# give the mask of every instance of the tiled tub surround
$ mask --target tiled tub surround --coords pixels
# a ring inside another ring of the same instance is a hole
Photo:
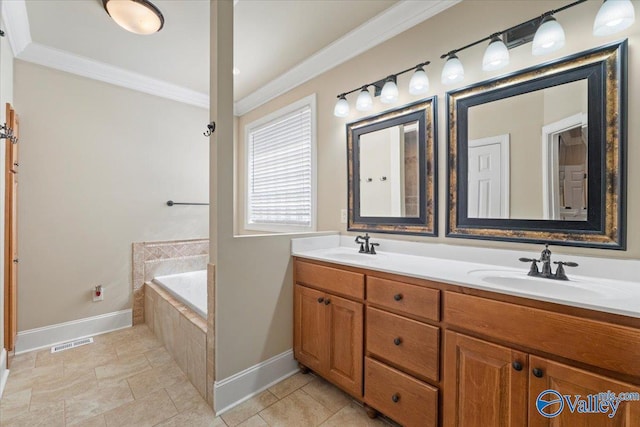
[[[207,269],[209,246],[209,239],[197,239],[195,240],[183,240],[156,242],[149,242],[133,243],[133,270],[132,275],[133,297],[133,325],[145,323],[144,304],[144,283],[150,281],[157,276],[167,275]]]
[[[147,325],[171,355],[177,364],[187,376],[203,398],[207,400],[207,321],[160,286],[148,281],[145,285],[145,321]]]
[[[207,319],[207,270],[198,270],[198,271],[155,277],[152,282],[164,289],[204,319]]]
[[[552,261],[573,261],[578,263],[579,267],[568,269],[569,282],[542,279],[538,286],[524,288],[499,286],[483,279],[482,273],[511,277],[518,276],[519,280],[527,280],[529,265],[518,261],[519,257],[537,258],[541,252],[518,251],[402,241],[372,237],[372,241],[380,243],[376,255],[359,254],[352,235],[335,235],[296,239],[292,239],[292,255],[305,258],[434,281],[577,307],[640,318],[640,307],[637,302],[640,298],[640,282],[637,277],[640,266],[640,260],[610,259],[560,254],[554,253]],[[559,247],[551,247],[553,251],[560,251]]]

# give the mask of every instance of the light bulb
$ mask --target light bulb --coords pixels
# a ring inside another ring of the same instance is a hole
[[[399,93],[397,86],[393,79],[389,78],[386,82],[383,87],[380,95],[382,103],[387,104],[393,103],[397,101]]]
[[[464,80],[464,70],[463,66],[461,62],[455,54],[450,54],[444,66],[442,71],[441,80],[442,84],[447,85],[456,83],[460,82]]]
[[[422,66],[419,66],[416,70],[410,80],[409,87],[409,93],[412,95],[419,95],[426,94],[429,89],[429,80],[427,75]]]
[[[359,111],[370,111],[373,107],[373,100],[366,86],[361,89],[362,90],[358,96],[356,103],[356,109]]]
[[[499,37],[493,36],[486,50],[483,57],[482,69],[485,71],[489,71],[501,69],[509,64],[509,52],[507,47]]]
[[[635,13],[633,3],[629,0],[605,0],[601,6],[596,16],[593,27],[593,34],[596,36],[604,36],[614,34],[627,28],[633,24],[635,20]]]
[[[565,43],[565,35],[562,27],[553,17],[549,16],[543,19],[535,34],[532,45],[532,55],[537,56],[542,55],[556,51],[563,47]]]
[[[334,115],[337,117],[344,117],[348,116],[349,112],[349,105],[344,95],[343,96],[342,94],[336,103],[334,109]]]

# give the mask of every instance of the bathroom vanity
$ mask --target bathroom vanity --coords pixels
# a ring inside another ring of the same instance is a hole
[[[640,300],[628,301],[613,295],[605,296],[606,289],[581,285],[581,279],[565,285],[553,283],[560,290],[562,303],[534,295],[527,297],[517,289],[518,280],[527,281],[526,271],[492,270],[486,265],[381,252],[377,255],[359,254],[355,249],[340,247],[326,250],[294,250],[294,354],[303,370],[311,369],[366,405],[373,417],[378,411],[405,426],[599,426],[640,426],[640,401],[621,401],[614,416],[573,412],[567,406],[554,418],[542,417],[535,403],[542,392],[553,389],[564,395],[585,397],[603,392],[640,392]],[[597,301],[601,297],[605,301],[601,310],[586,300]],[[510,291],[497,277],[517,284]],[[539,282],[543,288],[546,279],[534,279],[533,286]]]

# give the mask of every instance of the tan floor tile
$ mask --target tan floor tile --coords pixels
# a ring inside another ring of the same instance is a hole
[[[222,419],[214,416],[212,409],[203,403],[203,405],[194,410],[183,412],[161,423],[156,425],[156,427],[223,427],[227,425],[222,420]]]
[[[35,352],[26,353],[14,356],[11,362],[10,368],[11,372],[15,372],[16,373],[22,370],[27,369],[31,369],[36,367],[35,365],[37,353]]]
[[[64,401],[59,401],[54,405],[39,410],[26,412],[21,415],[14,417],[7,421],[2,423],[3,427],[65,427],[64,416]]]
[[[63,372],[62,366],[56,366],[50,366],[30,368],[16,371],[10,370],[9,378],[6,385],[5,392],[8,393],[32,388],[36,384],[40,382],[53,380],[58,378],[62,378]]]
[[[35,352],[35,367],[54,366],[60,366],[63,362],[63,353],[51,353],[51,349],[44,349],[39,351]]]
[[[157,392],[150,394],[139,400],[134,401],[114,409],[104,414],[106,422],[108,427],[114,426],[121,427],[151,427],[174,416],[178,413],[167,392],[164,389]]]
[[[64,361],[64,366],[65,376],[72,372],[87,371],[93,371],[96,367],[112,363],[117,362],[118,358],[116,353],[112,346],[104,343],[93,343],[62,352]]]
[[[144,325],[143,327],[139,327],[133,335],[121,341],[117,341],[112,344],[116,352],[119,357],[130,355],[142,354],[148,351],[162,346],[150,329]]]
[[[85,421],[91,418],[133,401],[134,399],[130,388],[125,380],[121,382],[104,386],[97,386],[83,394],[74,397],[65,401],[65,413],[67,425],[83,425]]]
[[[273,394],[267,390],[255,396],[226,412],[221,416],[227,425],[232,427],[237,425],[257,414],[264,409],[278,401],[278,398]]]
[[[97,382],[94,371],[78,373],[72,372],[68,377],[54,378],[48,378],[37,382],[32,389],[31,408],[32,412],[37,404],[39,406],[46,405],[51,402],[72,398],[74,396],[85,393],[97,386]]]
[[[183,411],[193,410],[206,403],[192,384],[189,381],[185,380],[182,382],[174,384],[165,388],[173,402],[179,412],[185,412]]]
[[[144,396],[156,391],[187,380],[186,376],[175,363],[171,362],[166,364],[140,373],[127,378],[127,381],[134,395],[135,399],[139,399]]]
[[[160,347],[155,348],[144,353],[145,357],[147,358],[149,362],[152,367],[156,367],[164,365],[169,362],[173,362],[173,358],[164,347],[160,346]]]
[[[264,410],[258,414],[271,426],[282,427],[317,426],[329,418],[333,413],[300,389]]]
[[[147,370],[151,369],[149,362],[143,354],[136,355],[119,358],[117,361],[95,368],[95,373],[100,385],[111,383],[116,383],[122,380]]]
[[[29,411],[31,395],[31,389],[27,389],[25,390],[19,391],[9,394],[5,394],[0,401],[0,425],[2,425],[8,420],[12,418],[25,413]]]
[[[364,408],[352,402],[352,403],[346,406],[339,411],[320,426],[325,427],[343,427],[347,426],[352,427],[388,427],[389,425],[382,418],[371,419],[367,416]]]
[[[239,427],[268,427],[269,425],[258,415],[254,415],[254,416],[250,418],[242,423],[237,426]]]
[[[348,395],[326,381],[319,378],[305,386],[301,389],[328,409],[333,413],[338,411],[350,403],[352,399]]]
[[[106,427],[106,422],[103,415],[102,414],[88,419],[83,420],[80,424],[76,424],[82,427]],[[71,426],[74,424],[71,424],[67,423],[66,426]]]
[[[316,377],[312,375],[308,374],[297,373],[292,376],[276,384],[268,389],[272,393],[281,400],[283,398],[314,380]]]

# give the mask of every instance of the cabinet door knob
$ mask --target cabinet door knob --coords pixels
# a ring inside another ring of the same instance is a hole
[[[322,297],[320,297],[317,299],[318,303],[322,303],[324,302],[324,298]]]
[[[396,337],[393,341],[396,346],[398,346],[402,343],[402,339],[400,337]]]
[[[399,301],[403,299],[403,295],[401,294],[395,294],[394,296],[394,300],[397,301]]]
[[[327,299],[325,299],[324,303],[325,305],[329,305],[331,301],[330,300],[328,297]]]
[[[517,371],[521,371],[523,368],[522,364],[520,362],[516,361],[515,360],[512,364],[513,369]]]
[[[394,403],[396,403],[400,400],[400,396],[396,393],[397,394],[393,394],[391,398]]]
[[[539,368],[534,368],[532,371],[533,375],[538,378],[542,378],[543,376],[543,370]]]

